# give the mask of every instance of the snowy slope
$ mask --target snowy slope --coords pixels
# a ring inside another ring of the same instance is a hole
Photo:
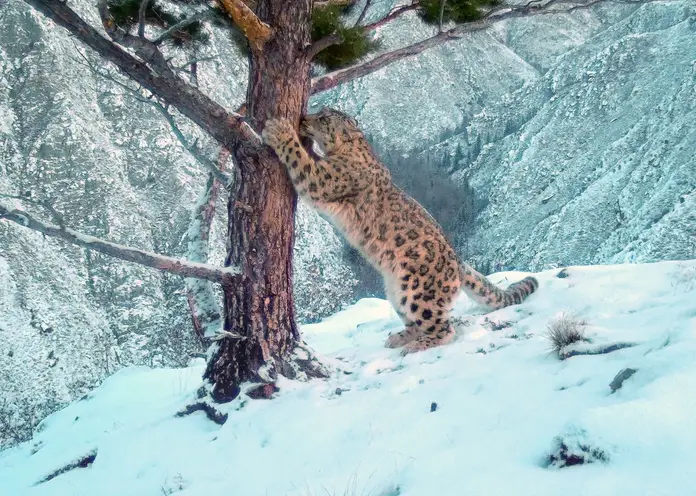
[[[305,339],[338,367],[331,380],[306,383],[283,382],[278,396],[270,401],[237,401],[230,405],[228,422],[220,428],[199,414],[180,419],[173,416],[194,398],[203,364],[183,369],[126,368],[109,378],[94,393],[45,419],[33,441],[0,453],[2,495],[155,495],[159,494],[273,496],[339,495],[408,496],[447,495],[684,495],[696,493],[696,313],[696,261],[640,265],[569,267],[566,278],[558,278],[556,270],[539,274],[540,291],[523,304],[482,316],[463,299],[458,308],[462,321],[459,339],[452,345],[404,358],[381,346],[389,331],[400,327],[392,310],[384,300],[365,300],[319,324],[304,326]],[[562,361],[550,352],[544,329],[563,311],[571,311],[587,321],[588,349],[601,350],[618,343],[632,346],[611,353],[575,356]],[[595,463],[563,468],[547,463],[562,442],[571,453],[591,458]],[[94,462],[87,468],[76,468],[42,484],[35,483],[62,467],[96,452]],[[608,386],[618,372],[626,367],[638,370],[614,394]],[[495,282],[519,280],[520,272],[493,275]],[[508,321],[509,327],[492,331],[492,326]]]

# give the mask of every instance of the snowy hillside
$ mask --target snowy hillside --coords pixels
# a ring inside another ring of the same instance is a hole
[[[277,396],[269,401],[235,401],[228,407],[229,419],[221,428],[199,413],[179,419],[174,415],[194,399],[203,364],[181,369],[127,368],[117,373],[91,394],[44,420],[32,441],[0,453],[1,493],[11,495],[209,495],[280,496],[335,495],[410,496],[447,495],[683,495],[696,493],[696,395],[696,261],[640,265],[573,267],[540,273],[540,291],[523,304],[484,315],[472,310],[465,298],[459,303],[459,338],[454,344],[404,358],[382,346],[389,331],[400,327],[392,310],[384,300],[365,300],[319,324],[304,326],[305,339],[337,367],[331,380],[306,383],[283,382]],[[566,360],[551,352],[545,329],[564,312],[586,322],[584,332],[589,341],[564,350]],[[494,281],[513,282],[521,273],[494,274]],[[616,375],[628,368],[635,372],[621,382]]]

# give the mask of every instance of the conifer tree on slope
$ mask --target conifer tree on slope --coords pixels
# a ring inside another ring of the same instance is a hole
[[[287,176],[272,151],[261,144],[258,135],[267,119],[283,117],[298,125],[310,96],[376,71],[392,63],[506,19],[571,11],[606,1],[638,4],[652,0],[532,0],[524,5],[506,6],[495,0],[409,0],[398,4],[381,19],[373,20],[374,0],[97,0],[103,32],[86,23],[64,0],[24,0],[152,94],[159,103],[174,107],[231,152],[238,169],[228,204],[228,251],[225,268],[179,260],[126,247],[82,235],[64,226],[47,224],[22,211],[0,205],[0,218],[122,259],[178,274],[221,284],[224,295],[224,330],[218,337],[205,372],[202,396],[222,403],[238,397],[242,384],[253,384],[245,392],[253,397],[270,397],[279,374],[292,378],[325,376],[327,372],[302,343],[295,320],[292,292],[292,258],[296,197]],[[172,66],[167,55],[207,40],[207,26],[211,24],[228,28],[233,41],[248,53],[249,77],[244,113],[233,112],[206,96],[192,83],[193,71],[183,72]],[[374,35],[376,29],[410,12],[417,14],[422,21],[437,26],[436,34],[417,43],[381,54]],[[326,71],[312,78],[317,65]]]

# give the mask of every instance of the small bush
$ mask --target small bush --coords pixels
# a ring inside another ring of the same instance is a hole
[[[563,468],[578,465],[597,463],[608,463],[609,459],[609,455],[602,449],[575,440],[569,441],[559,437],[554,440],[555,447],[554,451],[547,456],[544,465],[547,468],[555,467],[556,468]]]
[[[672,288],[681,289],[686,292],[693,291],[696,287],[696,266],[690,266],[684,263],[679,263],[677,269],[673,274]]]
[[[444,22],[453,21],[459,23],[471,22],[480,19],[485,12],[485,8],[501,4],[500,0],[447,0],[443,7],[442,0],[421,0],[418,12],[422,19],[426,22],[432,24],[439,23],[441,15]]]
[[[547,337],[551,344],[553,352],[557,354],[559,357],[564,358],[563,352],[564,348],[574,343],[581,342],[588,342],[585,332],[587,322],[572,314],[563,313],[549,322],[547,326]]]

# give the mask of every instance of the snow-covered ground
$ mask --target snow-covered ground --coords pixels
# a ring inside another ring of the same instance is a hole
[[[90,395],[45,419],[32,441],[0,453],[0,493],[4,495],[234,495],[249,496],[370,495],[374,496],[483,495],[696,495],[696,261],[638,265],[570,267],[560,279],[556,270],[539,274],[540,290],[523,304],[484,315],[460,301],[460,336],[452,345],[401,358],[397,351],[382,348],[388,332],[400,326],[387,302],[367,299],[319,324],[304,326],[306,340],[338,368],[331,380],[302,383],[283,381],[276,399],[232,402],[228,422],[220,428],[198,413],[182,418],[173,416],[193,400],[203,369],[202,362],[185,369],[126,368],[115,374]],[[558,358],[545,335],[547,325],[565,311],[587,321],[586,334],[591,340],[583,349],[597,352],[632,345],[607,353]],[[561,451],[594,462],[563,468],[549,461]],[[91,466],[70,470],[43,483],[38,482],[67,465],[96,454]],[[637,371],[614,393],[608,384],[626,367]],[[494,281],[517,280],[522,274],[494,274]]]

